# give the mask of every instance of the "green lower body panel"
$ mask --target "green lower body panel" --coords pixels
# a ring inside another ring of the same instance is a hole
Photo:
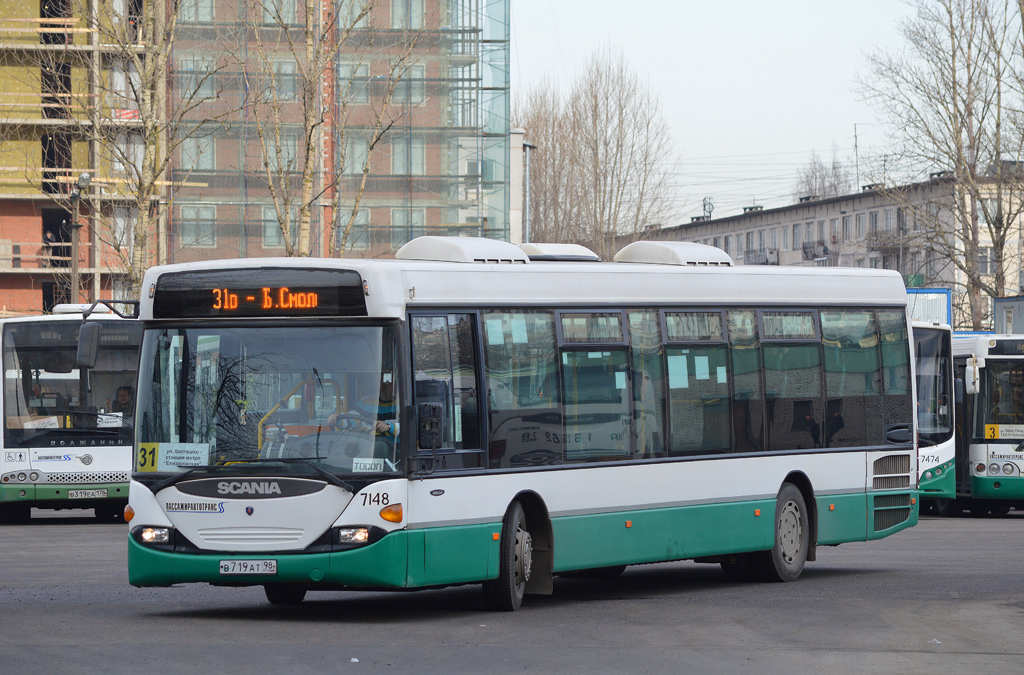
[[[329,553],[265,554],[255,553],[243,555],[175,553],[148,548],[129,538],[128,561],[129,582],[136,586],[167,586],[178,583],[201,582],[246,585],[258,585],[268,583],[338,584],[355,587],[394,588],[407,588],[408,537],[406,532],[400,531],[388,535],[371,545],[348,551]],[[250,560],[275,559],[277,563],[277,574],[272,576],[240,575],[220,575],[220,560]]]
[[[1019,476],[995,478],[971,476],[971,497],[978,499],[1024,500],[1024,478]]]
[[[953,499],[956,495],[956,487],[954,463],[951,459],[949,462],[929,470],[921,477],[919,488],[922,498],[929,499]]]
[[[0,503],[28,502],[35,503],[44,502],[52,505],[58,503],[67,502],[66,507],[70,508],[81,499],[77,497],[70,497],[71,491],[87,491],[104,490],[106,495],[92,496],[80,500],[83,506],[88,506],[87,502],[93,502],[106,499],[115,499],[128,500],[128,483],[118,483],[86,484],[63,485],[59,484],[9,484],[0,486]]]
[[[838,495],[828,495],[817,497],[818,544],[831,545],[854,541],[865,541],[868,535],[867,495],[863,493]]]
[[[702,505],[601,514],[560,517],[553,519],[554,550],[553,571],[557,572],[591,568],[674,560],[746,551],[771,549],[774,542],[774,519],[775,499],[735,503]]]

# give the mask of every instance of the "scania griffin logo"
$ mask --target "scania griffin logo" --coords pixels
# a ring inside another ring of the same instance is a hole
[[[93,462],[93,458],[90,454],[80,455],[79,459],[83,465],[89,466]]]
[[[271,481],[223,481],[218,483],[218,493],[224,495],[230,494],[237,495],[248,495],[261,494],[265,495],[278,494],[283,494],[280,486],[277,482]]]

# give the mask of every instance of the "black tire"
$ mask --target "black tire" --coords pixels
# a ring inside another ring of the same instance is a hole
[[[750,558],[751,554],[737,554],[729,560],[723,561],[720,563],[723,573],[729,581],[738,582],[748,582],[753,581],[755,577],[753,571]]]
[[[961,515],[963,511],[963,506],[957,499],[935,499],[935,514],[941,517],[956,517]]]
[[[489,609],[500,611],[514,611],[520,607],[525,593],[526,585],[532,571],[532,538],[526,526],[525,514],[520,502],[513,502],[503,521],[500,542],[499,575],[497,579],[485,581],[483,585],[485,601]]]
[[[306,595],[307,589],[302,584],[289,584],[282,583],[278,584],[265,584],[264,588],[267,599],[271,604],[278,605],[295,605],[301,603]]]
[[[96,518],[100,521],[121,523],[125,522],[123,512],[124,510],[122,506],[114,505],[102,505],[94,508]]]
[[[7,524],[19,524],[31,522],[31,508],[30,504],[12,503],[10,504],[0,504],[0,523]]]
[[[1007,503],[1002,503],[1000,502],[990,508],[991,514],[998,516],[1004,516],[1010,513],[1011,505]]]
[[[984,517],[988,515],[990,511],[990,504],[985,500],[978,500],[976,499],[971,501],[968,507],[972,517]]]
[[[797,580],[802,572],[808,553],[810,542],[810,530],[808,512],[802,493],[793,484],[784,483],[777,497],[774,522],[775,526],[774,545],[772,549],[750,554],[751,565],[756,578],[761,581],[772,582],[788,582]]]

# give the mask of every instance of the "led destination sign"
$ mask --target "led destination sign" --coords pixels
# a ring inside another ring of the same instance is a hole
[[[354,270],[338,270],[278,268],[243,269],[172,273],[161,276],[154,293],[153,312],[156,318],[188,317],[192,318],[282,316],[367,316],[361,277]]]

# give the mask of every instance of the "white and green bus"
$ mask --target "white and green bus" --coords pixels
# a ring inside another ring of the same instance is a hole
[[[720,564],[729,578],[794,581],[820,546],[882,538],[915,524],[918,518],[913,378],[906,294],[900,275],[882,270],[737,267],[720,250],[694,244],[639,242],[625,247],[608,263],[574,247],[512,244],[473,238],[422,237],[405,245],[394,260],[267,259],[199,262],[152,268],[145,276],[140,314],[144,324],[134,470],[130,490],[129,581],[138,587],[200,582],[230,586],[263,585],[271,603],[299,603],[309,590],[409,589],[481,582],[489,607],[516,610],[525,594],[550,594],[557,574],[576,572],[609,575],[633,564],[690,559]]]
[[[963,383],[963,404],[956,409],[956,499],[939,502],[940,515],[959,515],[966,507],[973,515],[1006,514],[1014,507],[1024,508],[1024,364],[1024,335],[958,334],[953,339],[955,377]]]
[[[956,490],[955,472],[954,412],[956,405],[955,400],[952,351],[952,332],[949,325],[929,322],[913,321],[912,326],[915,362],[917,424],[919,449],[919,486],[923,509],[935,507],[947,508],[945,502],[938,501],[954,499]]]
[[[133,431],[131,424],[142,324],[122,317],[103,305],[58,305],[51,315],[3,319],[0,324],[4,379],[0,398],[4,419],[0,457],[0,521],[17,522],[29,519],[32,507],[47,509],[92,508],[99,519],[121,519],[128,497],[128,484],[131,471]],[[97,327],[90,363],[79,360],[79,332],[84,323]],[[130,410],[123,399],[130,399]]]

